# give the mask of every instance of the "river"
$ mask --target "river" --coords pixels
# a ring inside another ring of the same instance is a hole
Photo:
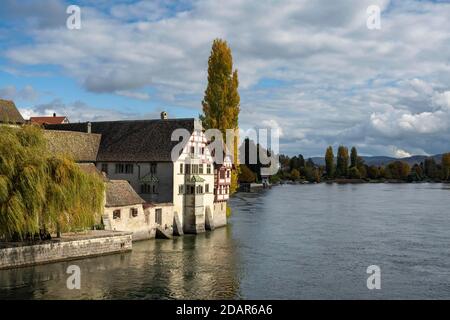
[[[173,240],[154,240],[135,243],[132,252],[128,253],[0,271],[0,299],[420,299],[450,299],[450,184],[312,184],[307,185],[284,185],[254,193],[237,193],[230,202],[234,214],[227,227],[196,236],[189,235]],[[73,263],[81,268],[81,290],[68,290],[66,284],[66,268]],[[368,290],[366,283],[368,276],[366,270],[369,265],[378,265],[381,271],[381,290]]]

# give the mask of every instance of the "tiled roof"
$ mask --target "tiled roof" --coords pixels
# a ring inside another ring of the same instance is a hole
[[[106,186],[106,207],[116,207],[133,205],[146,203],[134,190],[129,183],[125,180],[110,180]]]
[[[55,154],[61,154],[70,156],[77,162],[94,162],[96,161],[101,138],[101,135],[97,134],[92,134],[77,132],[64,131],[44,130],[44,135],[47,140],[47,144],[50,151]]]
[[[97,175],[102,178],[102,179],[104,182],[108,182],[110,180],[99,170],[98,170],[94,163],[79,163],[77,164],[82,171],[88,174],[93,174]]]
[[[25,123],[25,121],[15,105],[13,101],[0,99],[0,123],[6,123],[4,122],[21,124]]]
[[[46,124],[62,124],[66,119],[66,117],[64,116],[45,116],[43,117],[30,117],[30,122],[33,124],[41,124],[39,125]]]
[[[90,123],[91,127],[91,132],[102,135],[97,161],[138,161],[142,162],[151,161],[171,161],[171,154],[173,147],[179,143],[178,141],[171,141],[172,132],[176,129],[187,129],[191,134],[194,130],[195,124],[195,119],[192,118],[188,119],[143,120],[125,121],[117,121],[95,122]],[[69,123],[71,124],[49,125],[45,125],[45,128],[51,130],[60,130],[88,132],[88,123]]]

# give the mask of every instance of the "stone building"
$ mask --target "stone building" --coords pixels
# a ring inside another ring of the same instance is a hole
[[[173,232],[173,207],[171,203],[162,203],[147,205],[144,206],[145,202],[134,190],[128,182],[123,180],[109,180],[106,185],[106,198],[105,209],[102,217],[105,230],[124,231],[128,231],[133,232],[133,241],[155,238],[158,229],[168,236],[172,236]]]
[[[101,141],[95,163],[98,169],[106,174],[110,180],[127,180],[138,195],[148,203],[173,203],[173,225],[178,221],[182,227],[176,228],[177,233],[195,233],[204,232],[206,227],[225,225],[226,221],[226,201],[228,197],[229,189],[226,185],[228,177],[215,179],[215,173],[220,174],[222,170],[216,166],[210,153],[201,123],[195,119],[168,119],[164,112],[159,120],[112,121],[85,123],[75,123],[44,126],[50,130],[63,130],[97,134],[101,134]],[[186,138],[181,138],[177,135],[172,140],[172,135],[179,128],[186,134]]]

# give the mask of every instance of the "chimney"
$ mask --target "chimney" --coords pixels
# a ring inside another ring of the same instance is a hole
[[[167,112],[163,111],[162,113],[161,111],[161,120],[167,120],[168,119],[168,115]]]
[[[56,117],[56,113],[53,113],[53,117]]]
[[[91,131],[92,124],[91,126],[91,122],[87,122],[87,133],[89,133],[90,134],[92,130]]]

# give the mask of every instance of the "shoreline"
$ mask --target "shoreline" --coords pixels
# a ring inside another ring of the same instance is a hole
[[[318,182],[312,182],[304,180],[296,181],[291,181],[287,180],[271,184],[271,186],[281,185],[288,184],[294,185],[305,184],[359,184],[380,184],[384,183],[393,184],[410,184],[433,183],[437,183],[435,184],[444,183],[450,183],[450,181],[435,181],[431,180],[417,181],[407,181],[391,179],[383,180],[375,180],[353,179],[334,179],[332,180],[326,180]]]

